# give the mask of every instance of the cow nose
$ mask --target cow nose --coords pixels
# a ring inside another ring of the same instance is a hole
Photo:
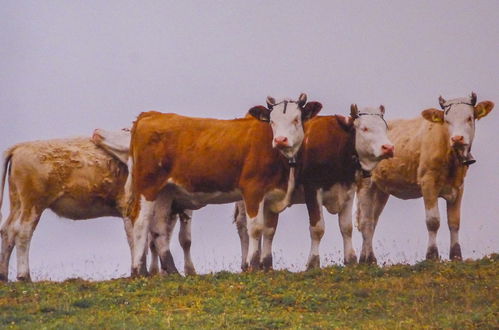
[[[287,137],[281,136],[279,136],[274,138],[275,145],[278,147],[288,147],[288,141]]]
[[[380,148],[382,148],[382,152],[384,156],[389,157],[393,157],[394,153],[394,146],[389,144],[385,144]]]
[[[451,141],[456,145],[460,145],[464,144],[464,137],[460,135],[456,135],[451,137]]]

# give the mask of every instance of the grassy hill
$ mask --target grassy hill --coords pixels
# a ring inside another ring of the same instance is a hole
[[[96,282],[74,279],[59,283],[49,282],[0,284],[0,327],[15,328],[65,327],[106,328],[141,328],[164,327],[187,328],[278,328],[283,327],[300,328],[321,327],[404,328],[418,326],[461,328],[465,327],[499,328],[499,255],[495,254],[482,260],[462,262],[423,262],[412,266],[398,265],[380,268],[375,266],[333,267],[299,273],[280,271],[265,273],[234,274],[225,272],[184,278],[177,276],[125,279]]]

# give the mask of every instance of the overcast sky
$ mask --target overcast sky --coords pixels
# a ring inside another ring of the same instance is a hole
[[[75,136],[90,136],[94,128],[118,129],[129,126],[139,112],[152,109],[205,117],[230,118],[241,116],[253,105],[263,104],[267,95],[296,98],[301,91],[323,104],[322,114],[347,114],[351,102],[360,106],[385,104],[387,119],[416,117],[424,109],[437,106],[440,93],[447,98],[466,96],[475,90],[479,100],[499,101],[499,42],[498,1],[125,1],[1,1],[0,18],[0,150],[22,141]],[[35,280],[81,276],[86,278],[103,279],[129,274],[130,260],[120,218],[105,218],[78,222],[59,218],[46,210],[34,235],[30,254],[32,275]],[[498,108],[489,115],[478,123],[473,152],[478,162],[470,168],[466,179],[460,236],[464,259],[499,251],[499,156],[497,144]],[[427,239],[422,200],[402,201],[392,197],[382,215],[375,237],[375,248],[380,262],[412,262],[424,258]],[[233,205],[207,206],[193,215],[193,258],[198,271],[238,270],[240,254],[235,226],[231,223]],[[296,205],[282,214],[274,244],[275,263],[278,268],[304,270],[309,248],[308,218],[304,205]],[[321,246],[322,263],[329,265],[342,259],[342,244],[336,216],[326,214],[326,234]],[[442,256],[448,257],[449,239],[444,206],[441,202],[442,225],[437,238]],[[181,249],[175,238],[172,247],[178,266],[182,267]],[[360,253],[361,236],[357,231],[354,236],[355,249]],[[10,277],[15,279],[15,260],[12,256]],[[8,203],[4,200],[3,215],[8,215]]]

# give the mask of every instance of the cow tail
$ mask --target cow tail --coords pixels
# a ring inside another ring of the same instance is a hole
[[[8,170],[10,162],[12,158],[14,151],[16,148],[15,146],[8,149],[3,153],[3,157],[2,168],[1,167],[2,172],[1,177],[0,198],[0,231],[2,227],[2,218],[1,209],[3,201],[4,189]]]

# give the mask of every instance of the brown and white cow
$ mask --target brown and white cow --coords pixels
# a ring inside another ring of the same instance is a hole
[[[295,175],[294,171],[295,157],[303,141],[303,122],[316,115],[322,107],[318,102],[306,102],[306,95],[302,93],[297,101],[285,100],[277,103],[273,98],[267,98],[267,107],[257,106],[250,109],[249,113],[258,119],[248,117],[234,120],[222,120],[186,117],[174,114],[164,114],[157,112],[148,112],[140,114],[132,129],[131,156],[133,206],[130,211],[134,235],[133,275],[140,274],[142,261],[146,250],[147,228],[151,230],[163,266],[169,248],[165,221],[153,221],[166,218],[174,201],[180,208],[195,210],[209,204],[231,203],[243,199],[246,205],[250,238],[248,262],[257,267],[261,261],[256,253],[259,235],[274,236],[274,222],[278,213],[288,206],[294,187]]]
[[[379,217],[390,195],[403,199],[413,199],[423,197],[426,214],[426,223],[429,236],[426,259],[439,259],[436,237],[440,224],[440,216],[438,208],[438,197],[446,199],[448,223],[450,231],[450,259],[459,261],[462,257],[458,236],[460,224],[460,210],[464,186],[464,179],[469,165],[473,161],[469,154],[475,131],[475,120],[486,116],[495,107],[491,101],[484,101],[476,104],[476,96],[473,92],[470,97],[459,98],[446,101],[440,97],[439,101],[443,110],[429,109],[422,112],[422,117],[408,120],[395,120],[388,123],[390,139],[395,143],[395,153],[394,158],[382,161],[374,171],[371,179],[365,179],[358,193],[358,223],[363,236],[363,243],[360,262],[376,262],[372,246],[372,240]]]
[[[29,261],[29,248],[32,235],[43,211],[48,208],[61,217],[77,220],[108,216],[121,217],[127,207],[123,189],[127,176],[127,167],[97,146],[88,138],[70,138],[28,142],[17,144],[5,151],[3,160],[0,205],[3,199],[4,187],[8,171],[10,206],[10,214],[2,223],[0,227],[2,242],[0,257],[0,280],[7,281],[9,259],[15,245],[17,248],[17,279],[22,280],[30,280]]]
[[[297,187],[292,199],[292,204],[306,204],[308,209],[310,224],[311,247],[307,265],[307,269],[320,267],[319,247],[325,228],[322,208],[323,204],[331,214],[338,214],[340,230],[343,238],[344,248],[344,264],[356,263],[357,259],[352,243],[352,209],[356,184],[361,175],[367,176],[373,170],[380,160],[393,156],[393,146],[387,137],[387,127],[384,118],[384,107],[374,108],[364,108],[360,113],[355,105],[351,105],[351,117],[346,118],[342,116],[318,116],[305,124],[305,139],[299,155],[297,170]],[[242,259],[242,269],[246,269],[247,233],[244,227],[246,221],[243,203],[236,203],[235,220],[241,241]],[[270,265],[264,260],[263,267],[267,269]]]
[[[111,131],[99,128],[94,130],[92,141],[97,145],[102,148],[115,157],[124,164],[128,165],[131,134],[129,129],[123,129],[119,131]],[[172,233],[177,221],[177,214],[180,220],[180,228],[178,238],[184,254],[184,273],[187,275],[194,275],[196,272],[192,260],[190,251],[191,245],[191,226],[192,210],[181,210],[173,205],[167,229],[167,239],[170,240]],[[158,254],[151,236],[149,237],[151,256],[151,263],[149,269],[149,274],[154,274],[159,273]],[[166,268],[166,273],[178,273],[173,258],[169,256]],[[127,233],[131,238],[132,232],[131,222],[129,226],[125,226]]]

